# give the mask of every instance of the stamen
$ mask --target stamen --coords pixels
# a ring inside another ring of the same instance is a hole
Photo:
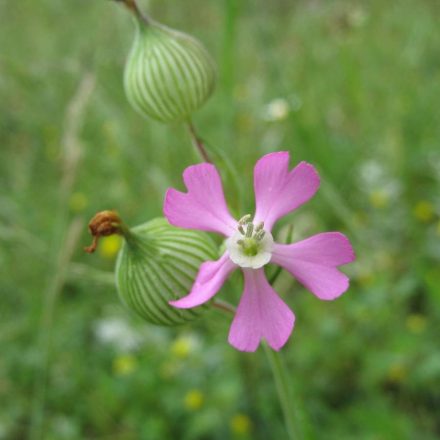
[[[254,224],[252,215],[247,214],[238,221],[237,230],[227,241],[227,248],[229,252],[230,259],[236,264],[244,268],[251,268],[256,269],[261,267],[270,262],[272,254],[273,242],[273,238],[270,231],[264,231],[264,223],[261,221]]]
[[[263,230],[259,230],[257,233],[256,231],[255,238],[257,241],[261,241],[265,235],[266,231]]]
[[[250,222],[252,217],[251,214],[247,214],[241,218],[238,223],[239,223],[240,227],[242,225],[244,225]]]
[[[253,234],[254,227],[253,223],[248,223],[247,226],[246,236],[247,238],[251,238]]]
[[[239,235],[237,234],[235,239],[236,244],[241,248],[241,252],[245,255],[249,257],[253,257],[257,255],[260,251],[264,245],[263,242],[264,237],[266,237],[266,232],[264,229],[264,222],[259,222],[258,224],[254,224],[252,220],[252,215],[248,214],[241,218],[238,222],[237,228]],[[241,234],[242,238],[239,238]],[[270,232],[269,235],[271,237]]]
[[[264,227],[264,223],[263,221],[259,223],[258,223],[255,229],[256,233],[257,232],[261,231]]]

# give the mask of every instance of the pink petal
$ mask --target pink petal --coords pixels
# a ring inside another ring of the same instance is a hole
[[[174,189],[170,189],[166,192],[164,207],[164,215],[172,225],[190,229],[196,229],[215,232],[228,236],[232,234],[235,230],[237,223],[230,214],[226,205],[221,180],[218,171],[212,164],[205,163],[187,167],[183,174],[183,180],[189,192],[183,193]]]
[[[231,261],[227,252],[217,261],[209,261],[205,262],[201,265],[191,291],[188,295],[178,300],[169,302],[172,306],[179,308],[190,308],[198,306],[210,300],[220,289],[232,271],[236,269],[237,266]]]
[[[331,300],[336,298],[346,291],[349,286],[349,278],[335,267],[346,264],[354,261],[355,257],[353,249],[348,239],[343,234],[336,232],[330,232],[316,235],[294,244],[287,245],[275,244],[274,247],[271,262],[279,265],[286,269],[308,289],[319,298],[325,300]]]
[[[263,269],[244,269],[243,271],[245,280],[244,291],[229,333],[229,343],[240,351],[245,351],[252,352],[256,350],[263,337],[273,349],[278,351],[287,341],[293,329],[295,318],[292,312],[273,289],[268,282]]]
[[[268,154],[262,157],[257,163],[254,170],[254,187],[256,199],[256,205],[255,224],[261,221],[265,221],[265,229],[270,231],[276,221],[283,216],[299,207],[310,199],[315,194],[319,187],[320,181],[319,177],[314,167],[306,162],[302,162],[289,172],[289,152],[277,152]]]

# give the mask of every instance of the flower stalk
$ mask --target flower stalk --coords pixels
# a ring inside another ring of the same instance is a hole
[[[223,312],[225,312],[229,314],[235,315],[236,311],[235,307],[231,304],[225,301],[221,300],[213,300],[211,304],[212,306],[213,307]]]
[[[208,153],[204,143],[197,133],[196,129],[192,121],[188,119],[187,125],[192,142],[194,146],[200,155],[204,162],[213,163]]]
[[[294,396],[288,374],[280,353],[271,349],[267,343],[263,343],[264,350],[269,362],[270,367],[274,378],[279,402],[282,410],[284,421],[289,440],[300,440],[304,438],[304,431],[300,416],[301,413],[298,407],[297,400]],[[211,302],[211,306],[229,315],[236,315],[236,308],[231,304],[225,301],[216,299]]]
[[[142,21],[147,24],[150,20],[148,17],[141,12],[136,2],[136,0],[113,0],[113,1],[124,4],[125,7],[131,12],[132,12],[135,17],[141,21]]]
[[[299,440],[304,438],[303,432],[301,428],[301,421],[299,417],[299,410],[297,407],[292,391],[285,364],[284,363],[279,352],[272,350],[265,342],[263,346],[269,361],[274,379],[281,408],[283,413],[285,425],[288,435],[289,440]]]

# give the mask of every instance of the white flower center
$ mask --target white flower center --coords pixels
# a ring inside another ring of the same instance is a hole
[[[228,250],[230,258],[234,263],[242,267],[257,269],[267,264],[271,260],[273,244],[273,237],[269,232],[264,230],[264,223],[262,222],[256,225],[252,223],[250,215],[245,215],[238,223],[238,230],[226,242],[226,246]]]

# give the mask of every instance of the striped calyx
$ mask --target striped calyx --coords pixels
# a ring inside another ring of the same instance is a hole
[[[168,301],[176,300],[188,294],[191,288],[201,263],[207,260],[217,259],[217,247],[206,234],[196,231],[190,231],[173,227],[164,218],[158,218],[131,229],[129,233],[124,235],[125,241],[118,257],[116,268],[116,282],[120,298],[128,307],[149,322],[160,325],[169,326],[178,325],[196,318],[204,308],[189,309],[185,310],[172,307]]]
[[[201,43],[192,37],[149,20],[136,19],[137,27],[135,40],[125,68],[124,83],[126,94],[133,107],[142,114],[163,122],[183,121],[188,119],[208,98],[214,89],[216,76],[216,69],[213,61]]]

